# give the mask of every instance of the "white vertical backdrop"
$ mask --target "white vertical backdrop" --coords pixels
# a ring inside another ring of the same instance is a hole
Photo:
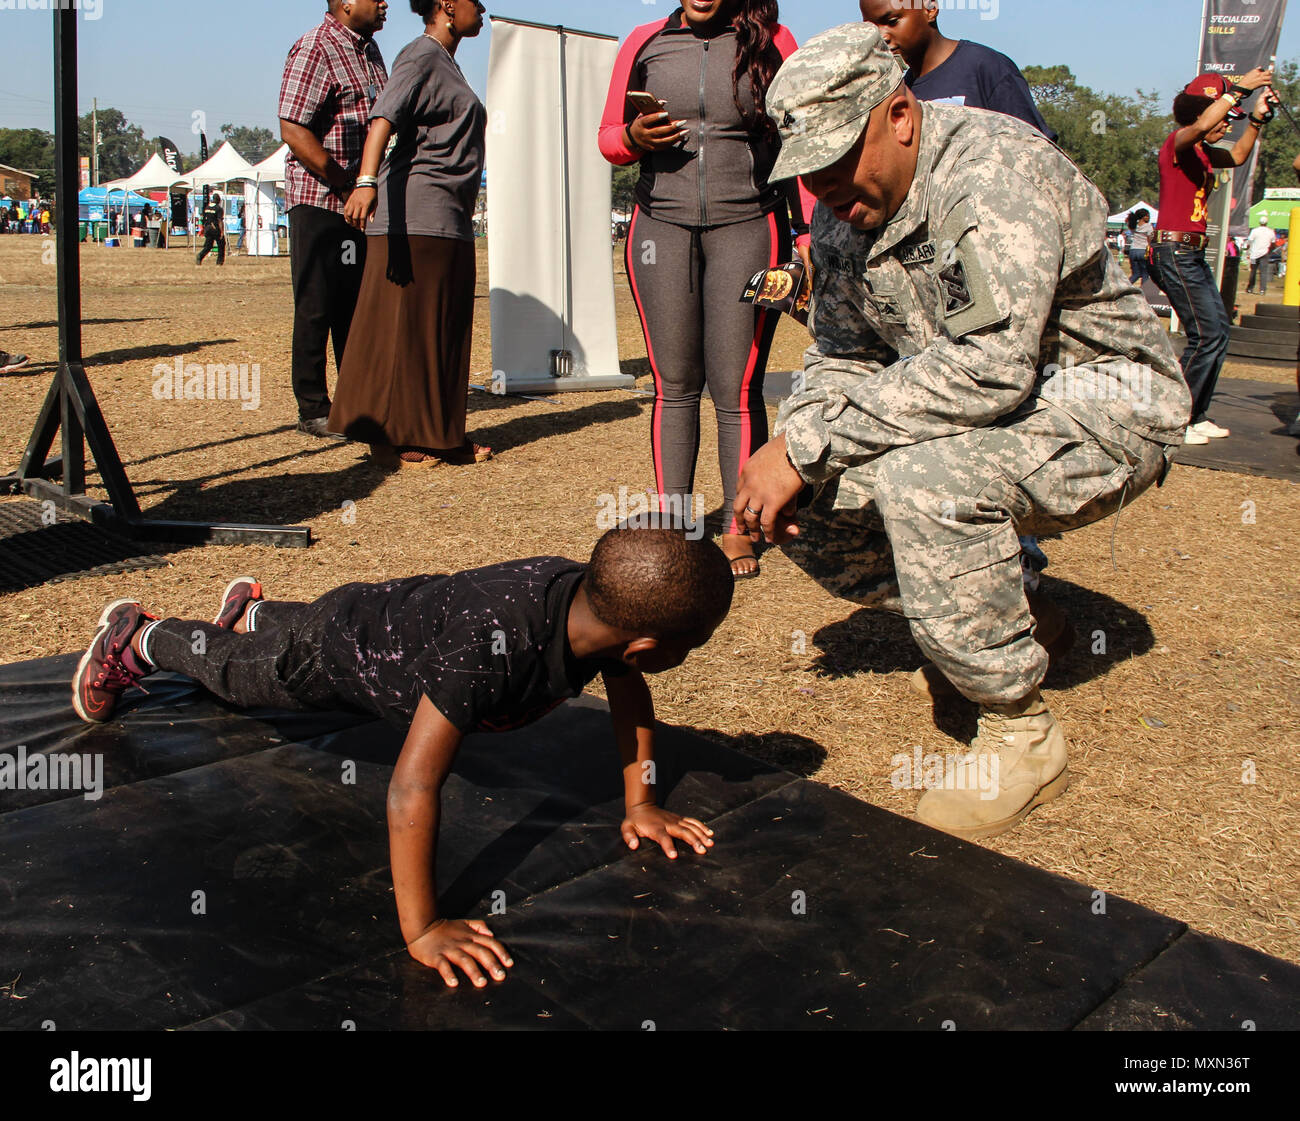
[[[493,17],[487,93],[487,172],[490,299],[494,382],[508,390],[559,391],[632,386],[634,378],[620,374],[614,299],[611,233],[611,168],[598,151],[597,134],[618,40]],[[553,350],[571,351],[570,376],[552,378],[550,357]]]
[[[260,183],[246,180],[243,184],[245,201],[244,220],[246,254],[252,256],[278,256],[279,249],[276,222],[276,185],[272,183]]]

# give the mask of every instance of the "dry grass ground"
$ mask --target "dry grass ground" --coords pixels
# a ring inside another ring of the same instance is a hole
[[[108,578],[84,578],[0,596],[0,661],[82,650],[103,602],[128,593],[173,615],[208,617],[226,578],[239,571],[260,574],[272,594],[308,599],[340,583],[467,567],[540,552],[585,557],[598,535],[597,496],[651,485],[647,398],[623,392],[534,401],[471,393],[471,432],[500,453],[487,465],[383,476],[366,467],[359,448],[299,436],[289,384],[291,301],[287,260],[233,259],[221,271],[178,250],[161,253],[88,247],[83,254],[85,349],[92,382],[144,506],[163,516],[309,523],[317,541],[309,551],[222,547],[177,551],[171,567]],[[1300,489],[1291,483],[1178,467],[1165,485],[1125,510],[1117,530],[1110,521],[1050,543],[1052,586],[1074,616],[1081,640],[1062,673],[1049,680],[1049,699],[1071,742],[1074,783],[1067,795],[988,847],[1171,914],[1199,928],[1300,962],[1300,897],[1295,850],[1300,821],[1297,702],[1300,692],[1300,598],[1295,571]],[[891,787],[891,757],[916,745],[941,753],[974,728],[969,707],[935,713],[907,689],[907,676],[921,661],[903,625],[834,600],[777,553],[767,553],[761,579],[738,585],[735,609],[710,646],[655,683],[658,714],[899,813],[910,813],[917,793]],[[56,352],[55,274],[38,238],[0,238],[1,348],[33,355],[33,368],[0,381],[0,463],[16,464],[45,391]],[[255,411],[231,402],[167,402],[153,397],[154,365],[184,360],[260,365],[262,402]],[[625,368],[645,374],[644,348],[619,268],[619,316]],[[710,406],[706,401],[699,484],[712,507],[720,500]],[[481,384],[491,370],[484,257],[482,253],[474,367]],[[798,328],[784,324],[771,368],[795,368],[803,345]],[[1290,369],[1233,367],[1227,372],[1290,383]],[[1254,503],[1255,521],[1242,520],[1245,502]]]

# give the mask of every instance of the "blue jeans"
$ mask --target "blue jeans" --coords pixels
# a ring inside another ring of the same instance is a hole
[[[1156,246],[1152,278],[1167,295],[1181,322],[1187,337],[1187,345],[1179,361],[1192,398],[1191,423],[1199,423],[1205,419],[1225,359],[1230,336],[1230,320],[1203,251],[1170,244]]]
[[[1130,282],[1140,286],[1144,278],[1152,275],[1151,270],[1146,260],[1145,252],[1129,252],[1129,257],[1131,268]]]

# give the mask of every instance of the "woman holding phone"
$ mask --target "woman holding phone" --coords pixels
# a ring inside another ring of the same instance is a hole
[[[767,88],[783,62],[798,46],[780,22],[777,0],[689,0],[666,18],[638,27],[620,47],[599,134],[600,150],[613,165],[641,164],[626,254],[630,284],[644,333],[656,390],[652,421],[652,448],[660,503],[672,495],[690,501],[698,452],[700,401],[706,383],[716,409],[725,529],[720,543],[738,579],[759,574],[751,541],[730,514],[738,475],[753,450],[765,443],[769,432],[762,385],[778,314],[739,303],[743,287],[752,275],[790,260],[792,221],[805,265],[809,265],[807,228],[816,200],[794,182],[773,185],[768,177],[779,151],[779,136],[763,107]]]

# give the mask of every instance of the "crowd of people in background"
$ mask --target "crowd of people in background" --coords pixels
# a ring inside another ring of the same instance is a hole
[[[51,205],[37,196],[27,200],[6,200],[0,204],[0,234],[49,234],[51,230]]]

